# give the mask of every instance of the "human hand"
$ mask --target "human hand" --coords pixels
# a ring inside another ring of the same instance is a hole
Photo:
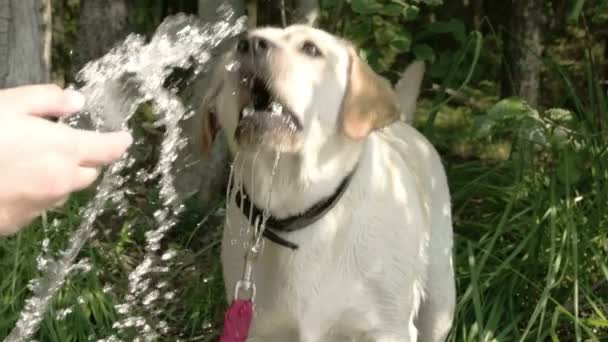
[[[40,214],[49,208],[63,203],[72,192],[86,188],[94,182],[99,174],[99,168],[120,158],[132,142],[132,137],[126,132],[100,133],[75,129],[63,124],[51,122],[42,117],[56,117],[77,112],[84,106],[84,97],[76,91],[64,90],[54,85],[34,85],[0,90],[0,235],[12,234]]]

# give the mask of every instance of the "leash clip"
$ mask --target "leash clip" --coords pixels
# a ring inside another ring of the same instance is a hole
[[[260,240],[257,240],[249,249],[245,256],[245,263],[241,280],[237,281],[234,291],[234,300],[240,300],[238,299],[248,300],[254,302],[255,297],[256,293],[256,288],[254,283],[251,279],[252,272],[254,263],[256,260],[261,248]],[[240,295],[241,291],[248,291],[249,296],[245,298],[241,298]],[[255,229],[257,230],[259,223],[259,218],[257,218],[255,224]]]
[[[234,295],[234,300],[248,300],[252,302],[254,302],[256,293],[256,288],[254,283],[249,280],[238,280],[235,286]],[[244,298],[239,297],[241,291],[248,291],[249,296]]]

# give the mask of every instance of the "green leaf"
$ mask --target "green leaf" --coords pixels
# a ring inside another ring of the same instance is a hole
[[[390,47],[395,51],[401,53],[410,51],[411,43],[411,37],[409,37],[409,34],[402,34],[404,35],[394,37],[390,42]]]
[[[456,19],[452,19],[448,21],[439,21],[429,24],[424,31],[420,33],[418,38],[421,39],[438,34],[449,34],[453,36],[460,44],[464,44],[467,37],[466,32],[466,28],[464,24],[461,20]]]
[[[351,3],[351,7],[354,12],[361,14],[370,14],[378,11],[382,9],[383,5],[376,2],[377,1],[371,0],[352,0]]]
[[[403,7],[397,4],[390,4],[383,6],[382,9],[381,8],[380,13],[386,16],[393,17],[395,17],[401,15],[401,8]]]
[[[348,35],[356,44],[363,44],[367,41],[372,37],[369,33],[373,31],[373,25],[371,21],[363,19],[353,23],[353,24],[349,26]]]
[[[393,28],[389,26],[385,26],[384,28],[380,28],[376,27],[374,30],[374,36],[376,43],[380,46],[390,45],[393,40],[399,40],[404,39],[403,35],[398,34]]]
[[[372,68],[373,69],[378,72],[381,72],[381,68],[379,67],[379,63],[382,56],[378,53],[374,51],[367,51],[367,56],[366,60],[367,62]]]
[[[457,54],[453,51],[442,51],[444,52],[439,52],[439,56],[434,63],[429,66],[429,76],[435,79],[441,79],[445,78],[454,62]]]
[[[510,98],[504,99],[500,101],[487,111],[487,115],[501,120],[509,119],[516,119],[521,118],[525,116],[536,116],[532,113],[533,109],[527,105],[524,101],[519,98],[514,97]]]
[[[524,118],[521,122],[519,132],[518,130],[519,138],[522,139],[527,144],[532,144],[535,146],[540,146],[549,147],[549,138],[546,131],[541,122],[531,117],[527,117],[529,118]]]
[[[577,22],[582,13],[585,1],[586,0],[575,0],[572,10],[569,16],[568,17],[568,21],[574,23],[572,22]]]
[[[435,61],[435,55],[433,50],[429,45],[425,44],[418,44],[413,46],[412,50],[414,54],[418,60],[428,61],[432,63]]]
[[[555,122],[563,124],[572,122],[574,119],[573,113],[570,111],[566,109],[560,108],[550,108],[545,111],[545,115]]]
[[[419,7],[412,5],[408,5],[404,7],[402,11],[402,15],[406,21],[412,21],[418,18],[420,11]]]
[[[474,118],[474,134],[476,138],[480,138],[489,137],[493,131],[495,126],[498,124],[495,119],[487,116],[478,116]]]
[[[387,23],[386,22],[381,16],[377,15],[373,15],[371,19],[373,25],[376,26],[386,26]]]
[[[320,0],[319,3],[320,7],[324,9],[328,9],[328,10],[336,8],[338,4],[338,2],[333,0]]]
[[[586,324],[593,327],[604,328],[608,328],[608,320],[597,318],[588,318],[590,319],[585,319],[585,324]]]
[[[420,1],[428,5],[434,6],[443,4],[443,0],[424,0]]]

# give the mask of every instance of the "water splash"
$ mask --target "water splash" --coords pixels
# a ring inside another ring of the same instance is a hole
[[[261,218],[257,217],[253,218],[253,200],[250,200],[250,204],[248,216],[240,215],[240,228],[239,235],[242,240],[242,246],[245,251],[251,250],[258,254],[263,248],[263,233],[266,228],[266,224],[271,215],[270,208],[275,179],[278,171],[281,156],[280,147],[274,153],[274,160],[270,174],[268,194]],[[266,158],[259,158],[262,152],[261,148],[249,158],[242,157],[237,153],[230,167],[230,172],[227,190],[226,203],[226,213],[229,212],[228,207],[233,204],[234,196],[237,191],[244,195],[244,180],[246,165],[250,165],[249,174],[250,180],[251,198],[255,197],[255,180],[257,167],[256,166],[258,162],[266,162]],[[234,236],[233,231],[233,225],[228,214],[225,217],[225,224],[229,231],[229,235]],[[240,200],[239,207],[243,209],[245,196],[240,196]],[[231,245],[235,245],[239,242],[234,238],[230,241]],[[238,165],[240,172],[234,172]],[[255,228],[252,235],[252,227]],[[262,220],[257,222],[257,225],[255,220]]]
[[[111,197],[113,189],[122,185],[123,178],[117,174],[124,166],[127,159],[123,158],[111,166],[104,176],[102,182],[98,187],[96,196],[85,208],[82,212],[83,221],[71,237],[69,241],[69,247],[63,252],[59,260],[47,260],[44,264],[44,276],[32,282],[34,286],[32,287],[33,297],[27,300],[15,327],[7,337],[4,342],[28,341],[36,331],[49,305],[51,300],[64,283],[80,250],[91,234],[95,220],[103,212],[106,201]]]
[[[283,113],[283,105],[278,102],[274,101],[270,103],[270,111],[271,115],[276,116],[282,115]]]
[[[270,185],[267,202],[263,211],[263,215],[259,233],[255,242],[255,246],[261,245],[261,241],[263,233],[266,228],[266,224],[270,216],[270,207],[274,182],[276,177],[276,173],[278,172],[281,153],[278,149],[275,153],[275,157],[273,165],[271,172],[270,181]]]
[[[160,290],[151,288],[151,280],[145,276],[151,273],[167,273],[168,267],[153,267],[163,260],[156,253],[160,248],[160,243],[166,233],[178,222],[178,217],[185,207],[180,202],[174,186],[172,166],[178,155],[178,151],[186,145],[181,135],[180,121],[191,113],[172,92],[163,88],[162,83],[169,73],[164,72],[164,78],[148,78],[144,75],[145,84],[140,89],[149,99],[153,99],[155,111],[160,115],[159,123],[165,126],[165,134],[161,147],[160,158],[154,171],[149,175],[148,179],[160,177],[160,196],[163,202],[163,208],[154,213],[154,218],[157,223],[157,228],[146,233],[146,243],[144,259],[129,276],[129,294],[125,297],[125,302],[118,305],[127,313],[131,313],[133,308],[144,308],[148,311],[161,297],[170,300],[174,295],[161,295]],[[236,25],[230,25],[230,16],[213,25],[209,25],[201,29],[189,23],[183,28],[178,30],[175,26],[160,27],[155,37],[160,37],[158,41],[152,39],[150,53],[144,55],[153,60],[156,53],[160,53],[175,62],[165,41],[170,36],[166,32],[176,32],[177,42],[172,48],[180,51],[183,58],[173,65],[183,68],[191,66],[188,57],[196,56],[198,65],[204,65],[210,58],[209,51],[218,46],[225,38],[238,34],[244,30],[244,18],[239,19]],[[139,340],[150,341],[158,338],[159,333],[166,333],[169,328],[165,322],[161,320],[155,326],[144,317],[139,316],[127,317],[115,323],[114,327],[120,330],[134,327],[140,334]],[[143,73],[163,74],[163,63],[150,61],[153,66],[140,69]],[[162,310],[151,311],[161,314]]]
[[[191,113],[171,90],[165,89],[163,85],[173,68],[183,68],[196,67],[195,73],[199,72],[211,56],[210,52],[226,39],[243,31],[245,27],[245,17],[234,20],[232,11],[226,11],[216,23],[200,26],[196,17],[182,15],[166,18],[148,44],[141,35],[131,35],[120,45],[101,58],[86,65],[76,77],[85,84],[80,90],[87,98],[86,111],[62,120],[72,126],[107,131],[120,129],[129,130],[128,121],[142,103],[151,102],[158,117],[156,125],[165,127],[165,134],[161,147],[160,158],[153,172],[148,175],[138,171],[137,178],[141,182],[159,177],[160,193],[164,207],[154,215],[158,227],[146,233],[146,254],[143,260],[129,276],[129,292],[124,303],[117,306],[117,312],[127,315],[135,305],[147,308],[161,297],[160,289],[150,289],[150,281],[144,277],[151,271],[162,272],[166,269],[154,266],[160,261],[156,253],[160,248],[160,243],[166,232],[176,224],[178,216],[183,210],[173,185],[172,165],[180,149],[185,145],[179,126],[180,121]],[[86,262],[73,265],[82,247],[95,232],[93,225],[96,220],[105,210],[107,202],[124,203],[125,192],[122,188],[126,180],[120,173],[134,163],[134,159],[128,154],[106,170],[93,198],[81,212],[82,222],[70,237],[67,248],[55,259],[44,255],[38,260],[43,276],[31,282],[32,297],[27,300],[16,325],[4,342],[28,341],[37,330],[54,295],[60,290],[69,274],[76,270],[87,271]],[[135,340],[152,340],[169,329],[168,324],[162,320],[153,327],[142,316],[131,316],[117,323],[116,328],[132,327],[142,335]],[[119,341],[117,336],[109,336],[106,341]]]

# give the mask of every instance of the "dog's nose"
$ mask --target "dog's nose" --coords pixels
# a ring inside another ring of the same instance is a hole
[[[262,55],[268,52],[274,45],[273,43],[268,40],[264,38],[255,36],[250,37],[241,39],[237,44],[237,51],[241,54],[246,54],[250,53],[254,55],[254,56],[258,55]]]
[[[250,43],[248,38],[243,38],[239,40],[237,44],[237,51],[241,54],[245,54],[249,53],[250,47]]]

